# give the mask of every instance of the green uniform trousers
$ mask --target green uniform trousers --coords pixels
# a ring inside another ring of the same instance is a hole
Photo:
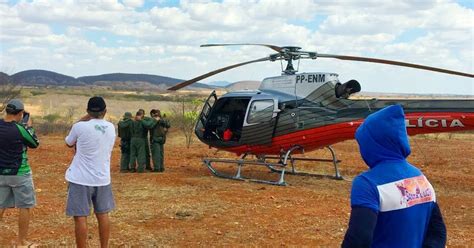
[[[131,139],[131,143],[130,164],[130,169],[133,170],[135,169],[135,163],[137,163],[137,172],[144,172],[144,171],[146,164],[146,159],[145,148],[146,140],[147,139],[143,138],[132,137]]]
[[[146,142],[145,143],[145,149],[146,165],[146,169],[151,170],[153,169],[151,167],[150,156],[151,158],[150,153],[150,146],[148,141],[150,140],[147,138],[145,138]]]
[[[121,149],[120,171],[123,172],[129,171],[130,158],[131,146],[130,142],[132,141],[128,140],[121,139],[120,147]]]
[[[157,141],[156,139],[152,142],[151,147],[152,158],[155,172],[164,172],[164,147],[163,138],[159,137]]]

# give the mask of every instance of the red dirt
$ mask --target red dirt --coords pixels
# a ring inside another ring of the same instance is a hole
[[[287,175],[286,180],[289,186],[282,187],[214,178],[201,162],[201,157],[234,157],[230,154],[212,151],[202,144],[195,144],[189,149],[184,148],[182,137],[172,137],[165,147],[166,155],[166,172],[162,174],[149,173],[143,174],[118,174],[119,146],[113,152],[112,179],[117,208],[111,215],[112,227],[111,242],[112,246],[272,246],[314,246],[335,247],[339,245],[346,230],[350,210],[349,203],[351,179],[366,168],[359,156],[356,143],[350,140],[334,146],[341,163],[340,168],[343,175],[348,180],[338,181],[325,178],[303,177]],[[437,191],[437,197],[448,228],[448,245],[458,247],[474,245],[474,235],[472,231],[474,224],[474,177],[473,173],[474,159],[474,135],[467,134],[451,139],[439,139],[418,137],[411,139],[412,153],[409,160],[423,170]],[[66,148],[61,137],[41,137],[41,148],[29,151],[37,193],[38,206],[34,209],[30,229],[30,239],[46,247],[74,246],[73,221],[65,215],[66,185],[64,173],[72,157],[72,151]],[[0,245],[6,246],[15,238],[17,231],[17,210],[7,210],[1,226]],[[242,175],[271,179],[276,179],[278,175],[269,173],[263,168],[245,167]],[[97,221],[92,216],[89,220],[90,247],[98,247]],[[304,168],[329,174],[333,172],[330,164],[322,164],[315,166],[304,164]],[[324,149],[303,155],[309,157],[330,155]],[[233,172],[229,165],[220,165],[226,171]]]

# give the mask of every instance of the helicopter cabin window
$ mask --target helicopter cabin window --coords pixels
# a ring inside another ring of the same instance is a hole
[[[258,100],[253,102],[252,103],[247,120],[247,123],[252,124],[265,122],[270,121],[273,115],[274,105],[274,101],[272,100]]]
[[[222,98],[218,100],[213,108],[208,119],[205,123],[204,139],[228,142],[237,142],[240,140],[245,114],[250,98],[243,98],[237,97],[235,98]]]

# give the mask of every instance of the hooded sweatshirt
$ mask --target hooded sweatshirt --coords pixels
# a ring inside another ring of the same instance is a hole
[[[367,117],[363,123],[357,130],[355,136],[359,145],[361,156],[370,169],[356,177],[353,182],[351,196],[351,206],[354,213],[354,208],[370,209],[377,216],[372,240],[372,247],[422,247],[433,208],[437,208],[435,191],[421,171],[406,161],[407,156],[411,153],[406,129],[404,113],[402,107],[398,105],[394,105],[385,108]]]

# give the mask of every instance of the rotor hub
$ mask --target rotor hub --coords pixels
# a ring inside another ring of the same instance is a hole
[[[302,47],[290,46],[285,46],[281,48],[283,49],[282,50],[286,52],[296,52],[302,49],[300,48]]]

